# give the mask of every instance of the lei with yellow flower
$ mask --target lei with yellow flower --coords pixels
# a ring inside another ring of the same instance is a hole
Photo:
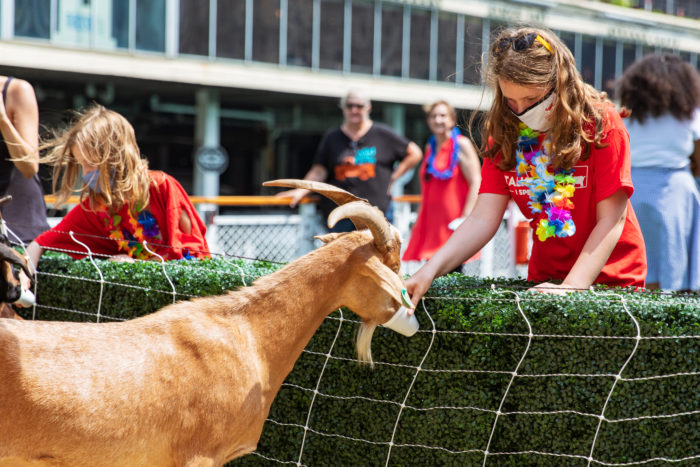
[[[540,133],[520,123],[520,135],[517,141],[516,156],[516,172],[518,176],[517,183],[528,188],[530,200],[528,204],[532,212],[539,215],[536,232],[538,239],[544,241],[551,237],[568,237],[574,235],[576,229],[571,215],[574,205],[571,199],[574,195],[575,188],[574,169],[558,169],[552,173],[549,166],[551,161],[550,154],[551,142],[548,137],[540,146],[538,138]]]
[[[104,221],[109,232],[109,237],[117,242],[119,250],[124,251],[132,258],[146,260],[153,256],[145,249],[143,245],[146,241],[150,243],[161,239],[160,231],[156,220],[150,211],[147,210],[141,211],[140,207],[137,207],[137,218],[134,217],[129,209],[126,210],[128,218],[126,220],[133,229],[133,234],[129,231],[120,227],[121,224],[124,220],[121,215],[117,214],[110,215],[108,212]]]

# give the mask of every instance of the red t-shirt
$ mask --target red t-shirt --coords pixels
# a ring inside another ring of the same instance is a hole
[[[82,204],[75,207],[63,218],[55,228],[45,232],[35,239],[43,248],[64,250],[75,259],[86,258],[85,247],[73,241],[69,234],[72,230],[77,240],[87,245],[94,254],[110,256],[124,254],[137,258],[146,259],[152,256],[140,244],[144,239],[148,244],[148,248],[168,260],[192,257],[209,257],[209,249],[205,236],[206,228],[181,185],[171,176],[159,171],[149,171],[151,179],[149,205],[134,219],[129,213],[129,205],[124,205],[119,212],[113,215],[108,214],[105,209],[90,211],[89,200],[85,199]],[[189,217],[192,225],[190,234],[186,234],[178,226],[183,210]]]
[[[571,213],[576,228],[575,235],[568,237],[551,237],[541,242],[534,233],[537,227],[537,215],[533,213],[527,204],[530,199],[528,188],[518,184],[515,170],[503,171],[496,167],[501,155],[496,156],[495,160],[486,159],[483,165],[480,192],[509,195],[516,203],[525,217],[529,219],[533,232],[533,247],[528,272],[528,279],[537,282],[555,279],[563,280],[573,266],[596,223],[596,204],[622,188],[629,198],[633,192],[630,170],[629,138],[621,119],[613,106],[609,106],[607,131],[601,143],[607,147],[599,149],[592,147],[590,157],[574,165],[575,191],[572,200],[574,207]],[[622,286],[643,286],[646,275],[646,261],[644,240],[632,206],[628,200],[626,218],[622,234],[605,265],[594,283]],[[540,135],[540,142],[547,136]]]

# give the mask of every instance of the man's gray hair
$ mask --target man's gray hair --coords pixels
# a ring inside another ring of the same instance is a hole
[[[357,89],[352,89],[347,92],[345,96],[341,97],[340,102],[340,108],[344,108],[346,103],[348,99],[352,97],[359,100],[367,106],[371,106],[371,101],[368,96],[364,91]]]

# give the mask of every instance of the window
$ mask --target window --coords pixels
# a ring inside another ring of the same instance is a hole
[[[209,51],[209,2],[202,2],[198,0],[180,0],[179,52],[185,54],[208,55]]]
[[[136,43],[135,45],[136,49],[163,52],[165,49],[165,0],[138,0],[136,6]],[[124,3],[115,0],[112,4]]]
[[[15,1],[15,22],[14,27],[16,36],[40,38],[48,39],[50,36],[50,0],[23,0],[21,1]]]
[[[581,74],[585,82],[594,86],[595,74],[595,66],[596,44],[595,37],[587,35],[582,35],[582,49],[581,58],[582,56],[580,67]]]
[[[112,1],[112,36],[114,39],[118,48],[129,48],[129,2]]]
[[[402,68],[403,19],[403,9],[400,7],[384,5],[382,7],[381,61],[380,74],[388,76],[401,76]]]
[[[245,58],[245,32],[246,0],[218,0],[217,5],[217,29],[216,46],[217,56],[226,58],[241,59]]]
[[[623,62],[622,66],[623,68],[623,72],[633,63],[636,61],[636,48],[637,50],[636,44],[630,43],[624,43],[623,46],[623,58],[622,56]]]
[[[280,0],[255,0],[253,8],[253,60],[264,62],[279,63],[280,6]]]
[[[417,79],[429,79],[430,49],[430,10],[412,9],[411,14],[410,47],[409,77]]]
[[[696,0],[675,0],[675,5],[676,15],[686,17],[693,18],[697,19],[700,18],[700,3]]]
[[[615,91],[616,81],[615,67],[616,63],[616,42],[605,40],[603,44],[602,77],[601,90],[607,92],[609,96],[613,96]]]
[[[575,34],[570,32],[561,32],[558,34],[561,40],[571,52],[572,56],[576,57],[575,42]]]
[[[667,0],[652,0],[652,10],[657,12],[666,13],[667,13]]]
[[[291,65],[307,66],[311,67],[312,57],[313,12],[313,0],[288,0],[287,51],[287,63]]]
[[[481,18],[465,17],[464,57],[463,72],[463,82],[467,84],[481,84],[481,77],[482,37],[483,26]]]
[[[456,60],[457,26],[457,16],[453,14],[449,14],[441,13],[438,18],[438,46],[437,69],[437,80],[455,82]]]
[[[355,0],[352,4],[351,64],[351,71],[363,73],[372,73],[373,57],[374,23],[374,8],[372,4],[365,1],[359,1]]]
[[[341,1],[333,0],[322,0],[321,4],[320,61],[320,67],[325,69],[342,70],[343,64],[343,44],[344,22],[344,6]]]

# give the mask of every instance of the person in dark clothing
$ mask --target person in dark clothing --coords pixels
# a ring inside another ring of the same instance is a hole
[[[368,201],[382,210],[390,221],[391,185],[404,173],[417,165],[422,160],[422,151],[415,143],[396,133],[386,125],[370,120],[371,102],[360,91],[351,91],[340,101],[345,121],[340,127],[329,130],[323,137],[316,153],[313,164],[304,179],[330,183]],[[290,204],[293,208],[310,191],[303,189],[295,189],[282,192],[276,196],[293,198]],[[346,219],[337,224],[332,230],[336,232],[350,231],[354,229],[351,222]],[[319,206],[322,214],[326,217],[334,207],[333,203],[324,199]]]
[[[38,107],[33,88],[29,83],[23,80],[0,75],[0,133],[2,140],[0,144],[0,196],[11,195],[12,201],[3,205],[0,211],[8,229],[8,235],[11,241],[20,240],[26,244],[31,242],[35,237],[49,228],[41,184],[38,175],[39,164],[38,143]]]

